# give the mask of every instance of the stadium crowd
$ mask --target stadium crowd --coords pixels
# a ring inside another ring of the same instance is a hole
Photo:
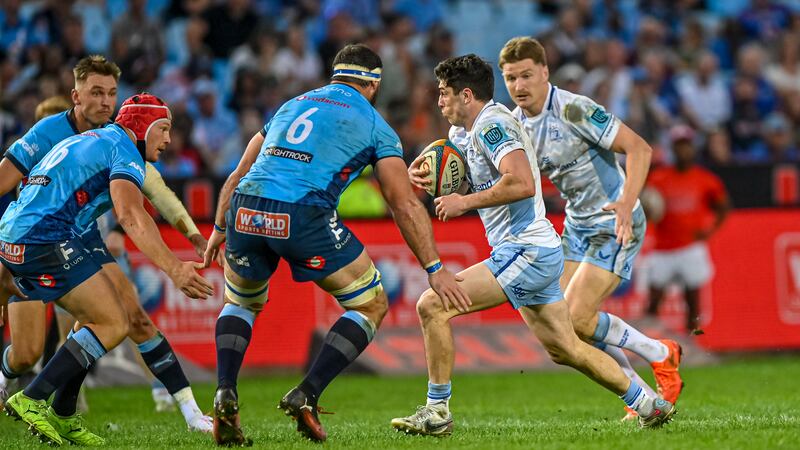
[[[4,150],[33,124],[35,105],[46,97],[69,94],[73,84],[71,68],[79,58],[94,53],[106,54],[122,68],[118,100],[145,89],[169,101],[175,115],[171,143],[158,166],[165,178],[225,176],[235,167],[247,142],[285,100],[323,82],[330,76],[332,57],[347,42],[360,41],[377,50],[385,62],[384,82],[376,105],[400,135],[409,161],[428,143],[444,135],[448,126],[436,107],[435,63],[454,54],[474,52],[495,64],[501,43],[517,33],[537,36],[547,48],[552,83],[591,97],[629,125],[656,148],[654,163],[672,162],[668,130],[681,122],[692,126],[703,164],[710,166],[763,164],[800,161],[797,142],[800,128],[800,3],[763,0],[585,0],[495,1],[455,0],[3,0],[0,15],[0,145]],[[506,95],[496,71],[498,98]]]

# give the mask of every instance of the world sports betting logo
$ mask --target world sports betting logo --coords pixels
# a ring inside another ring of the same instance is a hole
[[[24,263],[24,258],[25,244],[16,244],[8,243],[0,241],[0,256],[6,261],[13,264],[20,264]]]
[[[235,230],[241,233],[280,239],[288,239],[290,236],[290,215],[283,213],[275,213],[265,212],[242,207],[237,209]]]

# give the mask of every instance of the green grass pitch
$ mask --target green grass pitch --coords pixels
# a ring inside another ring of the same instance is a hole
[[[451,404],[456,426],[453,436],[441,438],[410,436],[395,432],[389,425],[390,418],[412,413],[416,405],[424,401],[426,377],[398,377],[344,376],[333,382],[320,403],[336,413],[321,417],[330,437],[322,446],[305,441],[294,430],[294,424],[276,408],[277,401],[301,378],[284,376],[243,379],[239,387],[242,424],[246,434],[255,441],[254,448],[356,448],[360,450],[402,448],[523,448],[604,449],[649,448],[668,449],[729,448],[733,449],[800,448],[800,356],[730,360],[717,366],[682,369],[686,388],[680,401],[678,414],[672,423],[660,430],[641,430],[632,423],[619,423],[623,411],[621,401],[580,375],[571,371],[475,375],[455,375]],[[86,416],[89,427],[105,436],[111,448],[210,448],[214,446],[210,436],[188,433],[179,414],[155,414],[148,388],[97,389],[89,391],[90,413]],[[44,448],[25,429],[21,422],[0,417],[0,448]],[[196,385],[194,391],[203,408],[210,410],[213,385]]]

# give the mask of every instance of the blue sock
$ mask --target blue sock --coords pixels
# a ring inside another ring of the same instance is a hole
[[[230,387],[236,389],[238,374],[242,364],[244,356],[252,336],[252,326],[255,319],[255,313],[245,308],[231,304],[225,304],[217,320],[215,333],[216,337],[218,387]]]
[[[70,338],[65,343],[55,354],[41,372],[24,390],[24,395],[36,400],[46,400],[60,387],[74,384],[79,377],[81,382],[89,369],[95,362],[107,352],[100,341],[88,327],[83,327]]]
[[[6,379],[11,379],[17,378],[22,375],[14,372],[10,367],[8,360],[8,355],[11,349],[11,344],[3,351],[2,358],[0,365],[0,370]]]
[[[440,403],[447,403],[451,396],[451,382],[444,384],[436,384],[429,381],[428,383],[427,400],[427,404]]]
[[[594,341],[599,343],[603,342],[608,334],[610,323],[610,319],[607,313],[601,311],[598,314],[598,323],[594,331],[592,338]]]
[[[322,348],[314,361],[305,378],[298,387],[315,401],[316,401],[329,383],[362,353],[374,336],[375,331],[371,322],[359,313],[352,311],[347,311],[337,320],[326,336]]]
[[[644,402],[648,398],[645,392],[636,382],[632,381],[626,393],[619,397],[627,404],[625,405],[639,412]]]
[[[170,394],[174,394],[180,390],[189,386],[189,382],[184,373],[169,343],[159,331],[154,337],[142,343],[137,346],[144,360],[155,377],[162,382]]]

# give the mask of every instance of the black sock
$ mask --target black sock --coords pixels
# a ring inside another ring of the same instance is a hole
[[[240,315],[230,314],[231,311],[241,310],[246,311],[245,309],[231,304],[226,304],[216,324],[217,371],[218,377],[218,387],[231,387],[236,389],[238,374],[252,335],[252,325]]]
[[[87,368],[74,376],[69,382],[63,385],[56,390],[51,406],[57,415],[63,417],[68,417],[77,413],[77,402],[79,393],[82,385],[89,372]]]
[[[87,327],[83,327],[66,341],[40,373],[24,390],[24,395],[35,400],[47,400],[58,387],[65,386],[77,375],[88,370],[94,362],[105,354],[106,350],[91,330]]]
[[[189,386],[189,382],[184,373],[168,341],[159,332],[155,337],[139,345],[138,347],[145,362],[148,366],[153,374],[166,388],[169,393],[173,394]]]
[[[326,336],[322,348],[314,361],[305,378],[298,387],[316,401],[329,383],[363,352],[371,340],[371,336],[365,331],[366,319],[359,315],[355,316],[353,312],[346,312],[332,327]]]

